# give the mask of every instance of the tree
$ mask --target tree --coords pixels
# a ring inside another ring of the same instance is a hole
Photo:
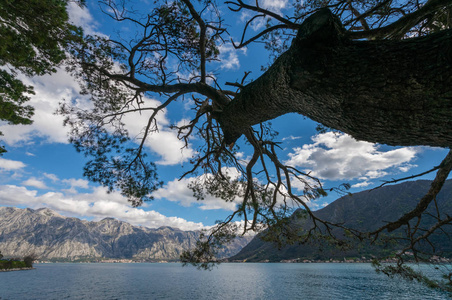
[[[68,15],[66,10],[67,0],[33,0],[29,1],[19,0],[9,0],[0,2],[0,38],[2,42],[0,48],[0,120],[13,124],[32,124],[33,108],[25,103],[30,99],[29,95],[34,94],[32,86],[26,86],[17,76],[19,72],[27,76],[39,76],[56,72],[56,68],[66,56],[64,48],[69,40],[73,39],[80,33],[79,29],[68,23]],[[4,147],[0,146],[0,154],[6,151]],[[83,0],[78,2],[82,4]]]
[[[275,133],[267,121],[290,112],[300,113],[330,128],[347,133],[360,140],[393,145],[425,145],[449,148],[452,143],[452,118],[451,0],[398,1],[386,0],[334,0],[294,2],[292,16],[284,17],[259,5],[245,3],[240,0],[224,2],[232,12],[246,11],[250,17],[244,27],[242,39],[233,46],[241,48],[258,41],[264,42],[276,59],[260,77],[247,83],[247,72],[240,82],[223,82],[208,68],[218,57],[221,45],[229,38],[220,10],[214,1],[197,2],[186,0],[156,3],[146,14],[127,7],[125,1],[103,0],[101,6],[104,12],[117,22],[129,24],[137,29],[137,34],[128,40],[121,36],[116,39],[98,36],[86,36],[83,43],[74,44],[70,69],[79,79],[85,92],[91,95],[94,108],[90,110],[79,110],[67,104],[61,107],[60,113],[67,115],[66,124],[72,127],[71,140],[77,149],[92,157],[85,167],[85,175],[91,180],[121,191],[136,205],[152,198],[151,193],[161,185],[154,163],[146,160],[145,142],[153,131],[158,130],[156,116],[173,105],[177,99],[191,96],[193,117],[187,125],[175,126],[181,140],[187,143],[196,137],[204,141],[193,161],[193,168],[180,176],[185,177],[200,171],[207,175],[191,186],[196,196],[202,199],[207,192],[228,201],[238,197],[243,200],[237,210],[215,228],[210,236],[198,244],[198,250],[184,254],[183,260],[205,263],[211,259],[218,245],[231,239],[231,222],[236,217],[244,218],[244,232],[268,226],[279,233],[274,235],[281,240],[306,240],[317,234],[327,236],[338,244],[346,242],[341,237],[331,236],[331,227],[342,227],[317,218],[304,201],[325,195],[327,191],[319,180],[283,162],[278,156],[278,144]],[[343,228],[352,236],[374,242],[385,232],[391,232],[401,227],[408,228],[404,237],[407,246],[402,252],[397,270],[404,271],[402,253],[412,249],[416,254],[419,243],[451,222],[452,218],[438,212],[436,224],[430,228],[419,228],[419,221],[427,207],[432,204],[452,168],[452,155],[450,152],[442,163],[428,172],[438,171],[430,190],[412,210],[374,232],[361,232],[357,229]],[[304,215],[312,219],[314,227],[301,237],[288,231],[287,223],[293,210],[291,202],[304,208]],[[149,112],[149,119],[138,139],[130,138],[122,121],[124,116],[136,112]],[[246,165],[242,165],[236,155],[238,150],[237,141],[242,135],[254,152]],[[257,35],[248,38],[248,28],[262,19],[267,26]],[[160,105],[152,106],[146,97],[156,95],[166,98]],[[240,174],[234,177],[227,173],[227,168],[236,170]],[[343,185],[330,190],[344,192],[349,186]],[[295,183],[305,187],[301,191],[294,188]]]
[[[35,253],[31,253],[33,254],[30,254],[24,257],[23,262],[24,260],[25,267],[30,268],[34,267],[33,266],[33,262],[36,260],[37,260],[37,255]]]

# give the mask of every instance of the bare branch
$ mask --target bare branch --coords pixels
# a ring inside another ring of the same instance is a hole
[[[411,211],[405,214],[396,221],[387,224],[381,227],[375,231],[370,234],[375,235],[384,230],[388,230],[388,232],[394,231],[403,225],[408,224],[409,221],[416,217],[418,217],[426,210],[428,206],[433,200],[440,191],[452,168],[452,149],[442,162],[435,178],[431,185],[430,189],[426,195],[422,198],[420,200],[417,206]]]
[[[390,181],[386,181],[380,185],[370,190],[371,191],[382,187],[388,184],[391,184],[407,180],[417,178],[435,171],[439,169],[440,168],[440,164],[439,166],[436,166],[429,170],[424,172],[406,177],[401,178],[392,180]]]
[[[234,47],[234,48],[238,49],[242,48],[255,41],[266,34],[267,34],[273,31],[281,29],[288,29],[290,28],[286,25],[280,24],[268,28],[264,30],[258,34],[249,39],[244,42],[243,41],[245,33],[245,30],[242,37],[242,40],[239,45],[236,45],[232,39],[231,40]]]
[[[237,12],[241,10],[241,9],[245,9],[253,11],[264,14],[266,17],[266,15],[270,16],[275,19],[288,26],[288,28],[295,29],[297,29],[299,25],[285,18],[284,18],[277,14],[268,10],[262,8],[258,6],[258,4],[255,6],[249,5],[240,0],[237,0],[237,2],[227,1],[224,4],[231,5],[238,7],[236,8],[229,7],[231,10]]]
[[[200,64],[201,78],[201,82],[204,83],[206,82],[206,31],[207,27],[206,24],[201,17],[196,11],[193,6],[189,0],[182,0],[189,9],[191,14],[198,24],[200,28],[200,39],[199,44],[200,50],[199,48],[201,59]]]
[[[380,39],[384,38],[393,39],[399,39],[403,37],[412,27],[418,24],[422,21],[429,15],[435,12],[440,9],[452,6],[452,0],[429,0],[424,6],[417,10],[398,19],[398,20],[387,26],[374,29],[366,31],[350,32],[349,31],[348,36],[352,39],[360,39],[364,38],[371,39]]]

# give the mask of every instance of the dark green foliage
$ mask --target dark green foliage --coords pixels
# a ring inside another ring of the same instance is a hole
[[[144,201],[148,201],[153,199],[151,193],[160,187],[163,183],[158,180],[158,176],[155,164],[147,159],[147,155],[141,149],[131,148],[132,143],[128,136],[127,132],[122,127],[122,122],[117,123],[118,128],[113,132],[109,132],[104,128],[91,124],[86,124],[80,123],[78,127],[74,128],[73,135],[79,134],[77,139],[71,137],[70,139],[77,151],[82,152],[87,156],[93,158],[84,166],[84,175],[93,182],[97,182],[108,188],[110,193],[114,190],[118,190],[132,202],[133,206],[138,206]],[[67,123],[73,122],[73,120],[67,119]],[[67,109],[62,106],[62,110]],[[100,119],[98,123],[103,122]],[[77,131],[81,130],[82,134]]]
[[[116,21],[126,23],[143,32],[138,34],[128,43],[118,42],[123,38],[119,36],[117,41],[100,36],[85,36],[83,40],[70,46],[71,59],[67,68],[80,82],[83,94],[90,94],[94,107],[92,111],[81,111],[66,105],[61,106],[59,113],[68,116],[64,124],[74,128],[69,137],[77,150],[92,158],[84,168],[84,175],[94,182],[98,182],[112,190],[119,189],[135,206],[153,198],[149,195],[163,184],[158,180],[155,164],[147,160],[144,142],[148,136],[159,129],[154,117],[172,101],[169,101],[157,107],[150,107],[146,97],[151,95],[135,89],[130,84],[109,78],[111,74],[124,72],[131,66],[131,77],[145,79],[147,84],[158,86],[170,85],[180,82],[178,78],[180,72],[191,72],[199,68],[198,64],[201,59],[201,50],[199,46],[200,34],[197,23],[191,15],[186,5],[180,1],[169,2],[157,0],[148,12],[137,11],[128,6],[126,2],[106,0],[100,2],[102,10]],[[143,124],[144,136],[139,136],[141,143],[131,138],[123,123],[123,117],[136,111],[154,111],[148,124]],[[217,41],[219,36],[210,32],[205,35],[205,57],[207,61],[215,60],[219,54]],[[170,59],[172,66],[167,66]],[[135,143],[140,143],[138,148]]]
[[[23,260],[23,261],[25,265],[25,267],[30,268],[33,266],[33,262],[37,259],[37,256],[34,254],[30,254],[26,256],[25,256]]]
[[[12,269],[17,269],[24,268],[28,268],[28,267],[25,262],[18,259],[13,258],[11,259],[4,260],[0,260],[0,270],[3,269],[7,269],[5,270]]]
[[[4,269],[27,268],[31,268],[33,267],[33,263],[37,258],[35,254],[30,254],[26,256],[22,259],[16,258],[3,259],[3,256],[0,252],[0,270]]]
[[[0,67],[7,67],[0,71],[0,120],[5,121],[9,124],[32,124],[33,107],[24,104],[33,92],[33,87],[24,85],[17,77],[18,72],[31,76],[49,74],[56,71],[55,67],[65,58],[65,47],[80,35],[80,30],[74,26],[68,23],[68,15],[66,11],[67,0],[6,0],[0,2]],[[6,151],[0,146],[0,154]],[[78,3],[83,4],[83,0]]]
[[[110,192],[117,189],[132,202],[133,206],[137,206],[141,205],[143,201],[149,201],[153,199],[151,193],[160,187],[163,183],[158,180],[155,164],[151,162],[146,161],[146,154],[136,156],[136,149],[128,149],[124,151],[127,154],[120,156],[111,156],[105,153],[100,153],[94,157],[94,159],[89,161],[84,168],[84,176],[94,182],[98,182],[107,187]]]
[[[268,238],[279,242],[279,246],[313,238],[330,254],[337,248],[349,248],[352,236],[367,240],[371,234],[362,226],[365,221],[380,227],[390,217],[370,201],[364,205],[368,218],[359,217],[355,219],[339,208],[334,220],[311,211],[306,203],[334,191],[345,194],[351,186],[347,184],[326,189],[318,178],[286,164],[280,157],[280,146],[268,121],[286,113],[297,112],[363,140],[393,145],[447,145],[429,139],[436,136],[425,131],[424,125],[437,123],[419,120],[419,126],[407,126],[407,135],[399,124],[411,124],[391,117],[391,113],[409,120],[418,118],[418,114],[399,114],[399,106],[384,105],[382,100],[404,103],[414,95],[402,82],[416,73],[416,90],[423,92],[415,99],[424,99],[424,91],[448,89],[449,84],[438,83],[439,89],[428,88],[432,83],[442,82],[442,74],[419,65],[415,69],[407,68],[413,59],[410,53],[433,59],[440,70],[444,69],[442,60],[436,59],[436,47],[432,56],[418,47],[404,47],[403,38],[426,35],[451,25],[444,8],[452,6],[452,0],[412,0],[402,1],[346,0],[294,1],[293,10],[284,12],[287,16],[265,9],[258,3],[247,4],[241,1],[226,1],[229,9],[249,16],[236,48],[242,48],[255,41],[263,42],[276,60],[266,73],[249,83],[248,72],[237,82],[222,82],[217,73],[221,68],[213,63],[229,36],[215,1],[154,1],[147,11],[137,11],[129,1],[102,0],[99,7],[117,23],[119,28],[126,26],[138,30],[128,37],[118,35],[108,37],[89,36],[71,48],[72,59],[69,70],[79,78],[84,93],[91,95],[93,109],[83,111],[63,105],[60,112],[67,116],[66,124],[72,126],[71,141],[78,150],[94,158],[85,166],[85,176],[113,190],[120,189],[135,205],[149,199],[147,195],[160,185],[152,162],[145,163],[146,142],[151,134],[159,130],[156,116],[177,100],[192,97],[188,113],[190,120],[187,125],[173,126],[186,146],[194,140],[202,144],[191,161],[193,168],[182,174],[180,178],[205,174],[190,183],[194,194],[200,201],[208,194],[229,201],[242,200],[226,222],[220,222],[210,235],[197,244],[197,248],[181,257],[187,263],[200,263],[202,267],[208,267],[216,248],[230,236],[221,230],[237,216],[244,220],[244,233],[269,225]],[[145,113],[148,119],[137,136],[129,136],[122,117],[134,113]],[[298,204],[311,217],[302,220],[314,225],[314,230],[301,230],[292,225],[291,213]],[[243,135],[252,155],[245,161],[238,156],[236,141]],[[433,35],[428,39],[411,39],[413,45],[425,45],[432,51],[431,43],[447,36],[449,31],[444,30],[443,35]],[[398,61],[401,65],[385,63],[372,59],[370,67],[361,67],[376,50],[383,61]],[[369,70],[381,75],[387,89],[379,88]],[[374,116],[374,103],[381,119],[369,126],[367,115]],[[256,22],[267,25],[259,34],[250,33]],[[366,96],[361,108],[373,108],[364,114],[354,101]],[[399,215],[416,205],[415,201],[406,209],[393,208]],[[400,75],[404,80],[390,80],[386,73]],[[358,87],[362,94],[350,94],[350,87]],[[379,242],[387,243],[387,239],[378,231]],[[226,169],[236,169],[234,176],[228,176]],[[164,100],[158,103],[149,100],[153,97]],[[417,140],[419,136],[427,137],[427,142]],[[364,211],[359,207],[352,207],[350,211]],[[416,69],[429,69],[425,75]],[[344,229],[342,224],[347,222],[351,228]],[[433,133],[437,133],[436,125],[431,125]],[[400,90],[407,91],[407,96],[399,94]],[[427,67],[429,60],[415,59],[424,62]],[[425,79],[427,84],[418,86]],[[356,248],[353,257],[361,249]]]

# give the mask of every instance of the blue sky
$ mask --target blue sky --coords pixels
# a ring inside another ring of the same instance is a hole
[[[186,120],[190,115],[186,109],[190,103],[181,100],[158,117],[160,131],[152,136],[146,145],[152,160],[157,163],[160,179],[166,183],[162,188],[154,193],[155,200],[135,209],[117,192],[108,194],[105,188],[89,182],[83,176],[83,165],[88,160],[67,142],[67,128],[63,127],[63,117],[54,114],[61,101],[75,101],[79,107],[90,107],[88,98],[79,94],[80,88],[73,78],[61,68],[56,74],[23,79],[26,83],[34,86],[36,94],[29,103],[36,108],[33,126],[0,124],[0,129],[4,134],[2,140],[9,151],[0,158],[0,206],[8,206],[38,208],[47,207],[57,211],[62,215],[97,220],[107,217],[113,217],[138,225],[151,227],[170,226],[188,230],[194,230],[213,225],[215,221],[227,217],[235,207],[236,203],[208,197],[203,201],[196,201],[187,186],[192,178],[177,179],[189,167],[188,160],[195,152],[197,141],[193,141],[188,148],[182,149],[183,143],[177,139],[177,133],[168,127]],[[283,160],[320,178],[326,187],[333,187],[345,182],[352,184],[352,193],[377,186],[384,180],[417,174],[438,165],[446,154],[447,150],[424,147],[391,147],[356,141],[348,135],[330,132],[321,134],[315,130],[316,123],[296,114],[289,114],[272,121],[282,147],[280,154]],[[240,80],[245,71],[252,71],[250,78],[256,78],[261,74],[260,67],[268,63],[269,55],[261,45],[252,45],[248,49],[236,50],[228,42],[221,47],[221,61],[210,65],[210,70],[214,70],[220,83]],[[86,33],[114,35],[112,21],[101,13],[96,1],[88,1],[88,6],[84,10],[70,3],[69,10],[72,22],[83,27]],[[231,15],[223,5],[219,7],[225,14],[226,22],[229,26],[229,32],[235,40],[239,39],[247,13]],[[127,123],[130,133],[139,132],[145,124],[146,116],[133,116]],[[264,6],[281,13],[289,7],[288,0],[262,1]],[[332,194],[307,204],[312,208],[320,209],[341,195]],[[133,31],[133,27],[118,28],[123,35]],[[240,157],[245,161],[249,154],[244,146]],[[152,103],[160,103],[161,98],[146,99]],[[150,5],[143,1],[137,3],[147,9]],[[254,24],[254,29],[259,30],[264,24]],[[433,174],[422,178],[432,179]]]

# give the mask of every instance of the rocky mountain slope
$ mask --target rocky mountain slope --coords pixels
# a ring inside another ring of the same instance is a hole
[[[134,226],[128,223],[109,218],[97,222],[82,220],[76,218],[64,217],[49,209],[22,209],[10,207],[0,207],[0,250],[3,255],[8,256],[20,257],[32,253],[36,254],[38,258],[48,260],[78,260],[104,258],[126,258],[150,261],[169,261],[178,260],[181,252],[193,247],[200,232],[190,231],[184,231],[167,227],[162,227],[155,229]],[[240,238],[224,249],[220,256],[225,257],[235,254],[249,242],[250,238]]]
[[[429,189],[431,182],[424,180],[418,180],[380,188],[375,190],[362,192],[340,198],[324,208],[315,212],[319,218],[336,223],[342,223],[346,226],[364,231],[371,231],[377,229],[388,221],[396,220],[405,213],[414,208],[419,200]],[[320,240],[309,244],[295,244],[286,246],[280,249],[273,243],[263,241],[259,234],[235,256],[230,260],[247,261],[275,261],[295,259],[318,259],[323,260],[331,258],[342,259],[346,257],[383,256],[402,248],[399,244],[395,243],[387,245],[358,245],[346,251],[342,251],[324,244]],[[437,197],[438,210],[443,214],[452,215],[452,180],[448,180]],[[434,236],[431,240],[438,246],[437,253],[445,256],[452,257],[452,224],[443,228],[448,232],[439,236]],[[312,227],[312,223],[294,218],[289,225],[299,229]],[[426,227],[436,221],[430,217],[424,217],[422,221]],[[337,235],[344,234],[339,228],[332,231]],[[435,216],[436,212],[433,206],[427,210]]]

